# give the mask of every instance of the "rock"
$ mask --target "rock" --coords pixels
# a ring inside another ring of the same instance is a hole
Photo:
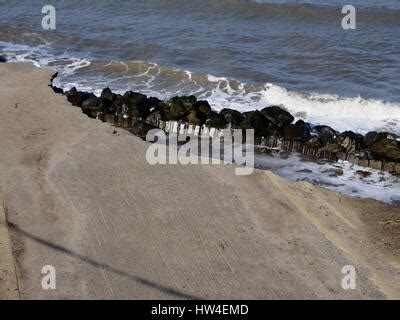
[[[239,111],[227,108],[225,108],[220,111],[220,114],[224,117],[227,123],[231,123],[234,128],[239,126],[240,124],[244,119],[243,115]]]
[[[334,142],[337,135],[337,132],[332,128],[328,126],[319,125],[321,126],[317,126],[313,127],[312,132],[317,134],[323,146],[325,146],[329,143],[333,143]]]
[[[195,96],[191,95],[192,96],[183,96],[179,98],[178,99],[179,103],[183,105],[187,110],[193,110],[196,103],[197,102],[197,98]],[[200,108],[202,105],[198,107]],[[208,102],[207,103],[208,105]]]
[[[95,96],[93,97],[91,97],[83,102],[81,106],[83,113],[89,116],[89,117],[96,118],[99,111],[100,112],[101,111],[99,107],[100,107],[102,100],[102,99]]]
[[[339,168],[332,168],[330,169],[329,169],[325,171],[322,172],[325,173],[330,173],[329,176],[331,177],[335,177],[342,176],[344,173],[343,169]]]
[[[147,100],[147,96],[140,93],[129,91],[127,91],[123,96],[123,101],[128,105],[142,105],[146,104]]]
[[[364,144],[368,147],[372,146],[372,145],[380,140],[385,139],[394,140],[398,139],[398,136],[395,134],[387,132],[377,132],[373,131],[367,133],[364,138]]]
[[[294,118],[290,113],[283,109],[277,106],[271,106],[265,108],[261,110],[261,113],[274,125],[278,128],[282,128],[286,126],[291,124],[294,120]]]
[[[156,110],[160,111],[161,110],[160,106],[161,100],[155,97],[149,97],[146,102],[148,106],[149,107],[151,112],[155,110]],[[154,110],[152,110],[153,108]]]
[[[134,118],[138,118],[145,119],[150,113],[150,106],[148,102],[147,96],[142,94],[130,91],[127,91],[122,97],[121,99],[123,103],[123,107],[124,106],[128,108],[128,113]]]
[[[207,101],[199,100],[201,101],[197,101],[194,106],[195,110],[197,110],[199,111],[206,116],[212,111],[211,107]]]
[[[364,142],[364,138],[361,134],[357,134],[351,131],[345,131],[335,138],[337,144],[344,148],[344,150],[348,153],[359,151],[360,151],[365,147]]]
[[[339,134],[332,142],[329,136],[334,132],[329,133],[331,128],[327,127],[322,129],[327,143],[321,150],[331,152],[337,154],[340,159],[345,160],[349,159],[353,159],[353,161],[358,161],[359,153],[363,156],[364,140],[364,136],[348,131]]]
[[[185,108],[182,105],[178,104],[173,104],[169,106],[167,114],[167,120],[174,120],[172,121],[184,120],[186,112]]]
[[[104,101],[108,101],[110,104],[115,101],[116,97],[116,94],[112,93],[111,89],[107,88],[103,89],[100,98]]]
[[[360,156],[358,154],[352,153],[347,153],[346,158],[346,160],[350,162],[350,163],[357,164],[358,164],[359,160],[360,160]]]
[[[4,56],[0,56],[0,63],[4,63],[8,61],[7,60]]]
[[[344,151],[342,146],[334,142],[333,143],[329,143],[320,150],[330,152],[336,154]]]
[[[379,140],[380,138],[380,134],[378,132],[372,131],[373,132],[368,132],[364,137],[364,142],[367,147],[371,146],[373,144]]]
[[[154,126],[157,126],[160,120],[164,119],[163,118],[160,112],[160,111],[156,110],[158,111],[154,111],[146,118],[145,122]]]
[[[80,107],[82,106],[82,103],[90,98],[94,97],[96,96],[92,93],[77,91],[77,90],[74,86],[73,88],[65,93],[67,97],[67,99],[72,105]]]
[[[52,85],[51,87],[55,93],[59,94],[63,94],[64,93],[63,89]]]
[[[54,81],[54,79],[58,76],[58,72],[57,72],[53,74],[50,80],[50,85],[49,85],[53,90],[54,92],[58,94],[62,94],[64,93],[63,89],[62,89],[58,87],[53,85]],[[1,60],[1,56],[0,58]]]
[[[270,136],[269,131],[269,123],[268,119],[264,116],[264,114],[257,110],[258,111],[252,111],[243,113],[244,119],[241,123],[240,126],[242,129],[246,129],[253,128],[255,137],[266,137]]]
[[[364,178],[366,178],[372,175],[372,173],[368,171],[367,171],[360,170],[356,171],[356,174]]]
[[[283,132],[283,137],[287,139],[298,140],[304,141],[310,138],[311,134],[311,128],[309,124],[304,122],[303,120],[298,120],[295,124],[291,124],[284,127]]]
[[[310,139],[306,141],[305,145],[307,148],[318,149],[322,147],[322,145],[320,139],[317,137],[311,137]]]
[[[193,111],[196,111],[196,97],[192,96],[183,96],[181,97],[175,97],[165,102],[160,104],[165,114],[165,120],[173,121],[177,121],[181,120],[185,121],[188,114]],[[203,121],[205,121],[205,114],[202,118]],[[199,109],[197,109],[200,113]]]
[[[218,112],[213,112],[209,113],[206,123],[207,126],[219,129],[224,129],[227,127],[227,123],[223,115],[217,113]]]
[[[389,161],[400,162],[400,142],[395,140],[385,138],[377,141],[371,145],[370,146],[370,151],[374,159]]]
[[[203,124],[201,120],[199,119],[198,115],[199,111],[193,110],[186,116],[186,121],[190,124],[194,124],[199,125]]]
[[[156,129],[156,127],[146,123],[138,121],[136,121],[129,130],[131,133],[143,139],[144,140],[146,140],[146,136],[149,130]]]

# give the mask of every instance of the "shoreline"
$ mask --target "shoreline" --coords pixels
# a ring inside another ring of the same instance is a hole
[[[0,155],[0,181],[8,206],[8,220],[22,298],[43,299],[47,298],[162,299],[199,297],[207,299],[282,299],[311,299],[399,298],[400,245],[398,220],[400,209],[377,201],[346,196],[305,183],[291,183],[268,171],[257,170],[249,177],[236,177],[232,165],[204,166],[150,166],[143,158],[148,144],[127,132],[84,116],[79,108],[72,108],[64,96],[55,94],[48,86],[51,72],[28,64],[0,64],[0,77],[3,82],[0,93],[4,103],[0,110],[0,149],[9,151]],[[55,265],[59,277],[57,290],[52,292],[40,289],[41,267],[46,264]],[[358,284],[357,290],[344,291],[340,286],[342,266],[356,265]]]
[[[163,130],[167,134],[175,134],[186,137],[195,142],[205,136],[216,140],[230,129],[253,129],[255,133],[255,150],[257,155],[266,155],[255,164],[257,168],[269,170],[275,167],[278,174],[293,181],[308,181],[323,187],[350,195],[376,199],[396,205],[400,204],[400,200],[394,189],[387,196],[380,195],[378,189],[374,189],[371,185],[380,185],[383,191],[400,182],[400,138],[391,132],[370,132],[364,136],[350,131],[339,132],[328,126],[311,124],[300,119],[294,123],[295,117],[281,106],[270,106],[258,111],[241,112],[226,108],[217,113],[207,100],[199,100],[193,96],[177,96],[165,101],[136,92],[128,91],[123,94],[113,93],[107,86],[98,97],[91,92],[79,91],[73,88],[67,92],[53,84],[59,73],[55,73],[51,80],[51,86],[54,92],[65,95],[72,105],[80,108],[84,114],[123,129],[145,140],[148,131],[155,128]],[[302,174],[310,169],[291,170],[286,174],[281,175],[280,165],[268,165],[270,156],[284,159],[298,157],[303,161],[323,164],[331,164],[330,168],[326,169],[321,172],[311,172],[306,176]],[[344,173],[350,180],[361,179],[358,183],[352,181],[353,188],[345,187],[342,181],[331,181],[331,177],[342,177]],[[352,172],[352,177],[346,172]],[[328,176],[325,172],[332,172]]]
[[[58,74],[56,72],[51,79],[51,86],[56,93],[66,95],[69,102],[74,106],[80,107],[87,116],[121,127],[140,137],[145,140],[146,132],[153,128],[189,135],[195,133],[199,136],[203,134],[217,136],[219,131],[227,129],[253,129],[255,134],[255,147],[268,153],[280,151],[297,153],[306,158],[336,162],[340,159],[362,167],[385,171],[400,176],[400,137],[393,133],[372,131],[364,135],[349,131],[340,132],[326,125],[314,125],[299,119],[294,123],[295,118],[283,106],[269,106],[261,110],[242,112],[232,109],[225,108],[218,112],[214,111],[207,100],[198,100],[193,96],[178,96],[164,101],[154,97],[148,97],[141,93],[129,91],[122,95],[113,93],[108,87],[103,89],[100,98],[89,92],[77,91],[75,87],[67,91],[52,85]]]

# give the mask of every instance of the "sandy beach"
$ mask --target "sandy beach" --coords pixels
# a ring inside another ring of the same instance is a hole
[[[64,96],[54,93],[49,86],[52,71],[34,67],[29,64],[3,63],[0,67],[0,190],[3,197],[20,296],[24,299],[270,299],[400,299],[400,209],[377,201],[346,196],[305,183],[291,183],[267,171],[255,170],[251,176],[236,176],[233,165],[151,166],[145,160],[147,143],[125,131],[85,116],[80,109],[70,105]],[[353,265],[358,273],[356,290],[344,290],[341,286],[342,266]],[[45,264],[56,267],[57,290],[43,290],[41,269]],[[1,298],[9,280],[7,276],[0,278]]]

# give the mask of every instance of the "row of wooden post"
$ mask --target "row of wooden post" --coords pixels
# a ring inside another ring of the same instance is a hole
[[[331,152],[313,148],[306,147],[301,141],[284,139],[275,137],[264,137],[255,139],[255,146],[259,151],[265,150],[266,152],[277,151],[294,152],[308,158],[318,159],[337,162],[339,158],[354,164],[375,169],[400,173],[400,164],[398,163],[364,159],[360,159],[351,155],[346,154],[338,157],[337,155]],[[196,136],[202,136],[209,135],[211,138],[218,137],[222,134],[222,130],[210,127],[190,124],[178,121],[169,121],[157,120],[154,122],[146,122],[149,124],[162,130],[167,133],[175,133],[179,135]],[[111,114],[105,114],[102,120],[126,129],[132,127],[133,123],[138,120]]]

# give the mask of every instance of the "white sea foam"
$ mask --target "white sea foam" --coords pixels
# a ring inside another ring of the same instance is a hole
[[[296,117],[300,118],[315,124],[320,124],[329,125],[339,131],[352,130],[364,134],[370,131],[376,130],[381,131],[390,131],[400,135],[400,103],[387,103],[377,100],[367,100],[360,97],[352,98],[334,95],[320,94],[302,94],[294,92],[273,84],[266,84],[257,91],[249,91],[245,83],[237,89],[232,89],[228,79],[209,77],[216,84],[214,89],[204,95],[217,109],[228,108],[236,109],[240,111],[259,110],[271,105],[280,105],[284,107]]]
[[[281,176],[293,181],[307,181],[329,189],[349,195],[365,198],[371,198],[390,203],[400,203],[400,183],[399,178],[389,173],[380,171],[351,164],[346,161],[340,161],[337,163],[318,163],[306,161],[297,155],[290,155],[286,160],[278,155],[271,156],[270,155],[255,155],[255,164],[259,167],[270,170]],[[355,173],[359,170],[370,172],[371,176],[363,177]],[[342,175],[337,175],[334,171],[339,169],[342,170]]]
[[[7,60],[11,62],[28,62],[37,67],[48,67],[60,72],[60,77],[73,75],[77,70],[90,65],[90,60],[85,58],[80,58],[74,57],[67,53],[56,56],[50,53],[50,44],[48,43],[43,44],[33,47],[32,46],[0,41],[0,49],[2,50],[2,54],[6,56]],[[55,84],[58,85],[61,79],[55,79]]]

